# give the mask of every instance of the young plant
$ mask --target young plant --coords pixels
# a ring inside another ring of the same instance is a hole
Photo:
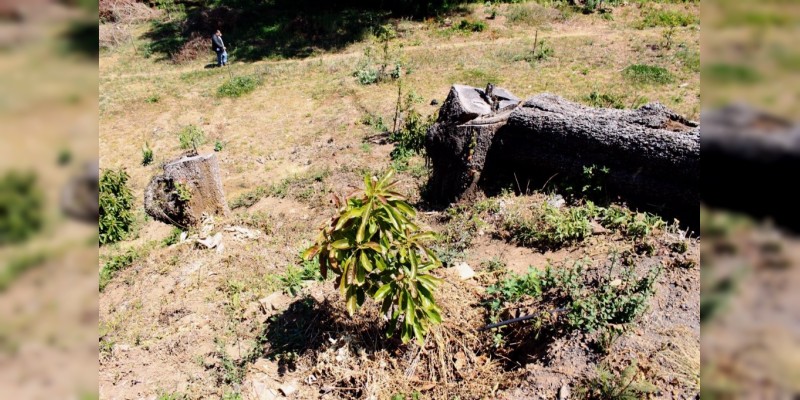
[[[651,383],[644,380],[637,380],[636,375],[640,372],[635,360],[617,376],[606,367],[601,365],[597,369],[597,376],[591,379],[587,379],[585,383],[576,390],[579,399],[628,400],[633,400],[646,398],[650,395],[658,392],[658,388]]]
[[[153,159],[153,150],[152,150],[147,142],[145,142],[145,144],[143,148],[142,149],[142,166],[146,166],[152,163]]]
[[[100,244],[112,243],[123,239],[132,228],[134,221],[134,217],[131,211],[133,204],[133,194],[126,184],[130,176],[123,170],[105,170],[102,175],[99,184],[99,238]]]
[[[387,337],[393,336],[399,326],[401,340],[406,344],[413,336],[421,345],[430,326],[441,322],[441,310],[435,303],[433,293],[442,281],[429,273],[442,264],[436,256],[424,243],[436,237],[433,232],[423,230],[412,221],[417,212],[406,202],[406,198],[394,190],[397,181],[391,181],[394,171],[390,171],[380,179],[366,176],[364,180],[365,188],[342,201],[334,195],[335,204],[339,207],[339,212],[321,231],[315,244],[304,252],[303,257],[308,260],[318,257],[322,277],[327,277],[328,270],[335,272],[337,285],[346,302],[348,312],[353,315],[369,296],[382,303],[381,312],[388,313],[390,318]]]
[[[201,145],[205,143],[206,139],[205,134],[202,129],[194,125],[188,125],[182,129],[179,135],[180,148],[185,150],[193,148]]]
[[[19,243],[28,239],[43,228],[45,220],[44,203],[45,197],[37,182],[38,178],[34,172],[21,173],[13,170],[6,173],[0,180],[0,246],[7,244]]]

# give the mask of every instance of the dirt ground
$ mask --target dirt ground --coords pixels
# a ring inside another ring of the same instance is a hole
[[[614,230],[596,229],[584,240],[550,251],[521,246],[509,238],[502,221],[516,207],[537,209],[548,196],[503,194],[499,211],[468,209],[475,222],[463,251],[454,251],[448,265],[465,262],[477,272],[474,278],[462,281],[452,267],[434,272],[446,281],[436,294],[445,322],[432,329],[424,345],[383,338],[384,322],[377,307],[369,301],[357,315],[349,318],[333,282],[307,281],[292,296],[283,280],[291,266],[304,267],[298,254],[312,242],[320,225],[334,214],[330,193],[347,194],[361,186],[363,174],[376,174],[392,165],[391,145],[364,141],[377,130],[362,122],[367,115],[379,116],[390,126],[398,93],[396,84],[359,85],[352,75],[367,46],[377,46],[373,39],[309,58],[233,63],[226,69],[203,69],[206,60],[180,65],[143,57],[134,47],[146,44],[147,25],[134,25],[132,44],[100,52],[100,168],[126,168],[136,198],[137,228],[131,239],[101,248],[101,263],[132,249],[141,256],[117,274],[100,294],[100,398],[109,399],[224,398],[228,399],[317,398],[553,399],[565,386],[574,392],[602,364],[617,372],[636,360],[640,377],[659,388],[652,398],[694,398],[699,394],[700,298],[699,241],[696,234],[687,239],[670,223],[649,234],[652,251],[633,256],[638,277],[662,265],[648,308],[606,352],[596,350],[597,334],[568,331],[538,333],[532,323],[503,328],[504,344],[496,346],[496,331],[477,331],[488,322],[487,287],[507,277],[533,269],[564,268],[586,257],[586,276],[602,275],[617,253],[635,252],[636,241]],[[413,71],[402,83],[424,100],[415,107],[425,116],[436,112],[431,99],[441,102],[452,83],[475,83],[488,79],[524,98],[546,90],[584,103],[593,91],[615,95],[625,108],[646,101],[659,101],[692,119],[699,117],[699,73],[682,64],[678,49],[699,50],[699,26],[675,28],[671,51],[661,47],[665,27],[638,29],[634,26],[651,7],[697,14],[698,4],[633,4],[613,8],[612,17],[577,14],[532,25],[508,23],[505,16],[510,5],[500,5],[497,19],[487,20],[484,5],[471,6],[468,16],[488,23],[484,32],[451,34],[436,21],[399,21],[396,44]],[[217,154],[228,201],[263,188],[254,205],[236,208],[232,217],[208,222],[208,232],[223,232],[224,250],[206,249],[191,243],[162,244],[173,228],[145,218],[141,201],[144,188],[161,163],[180,153],[177,131],[191,123],[201,128],[208,137],[200,152],[211,152],[217,140],[225,145]],[[400,176],[400,189],[418,206],[421,223],[438,232],[467,230],[445,210],[428,207],[419,199],[427,174],[423,157],[414,156]],[[639,85],[626,80],[620,71],[637,62],[667,67],[676,80],[666,85]],[[234,99],[216,97],[216,90],[227,78],[257,73],[264,81],[253,93]],[[531,47],[535,35],[554,48],[553,56],[534,65],[514,58]],[[155,163],[142,167],[140,151],[145,142],[155,151]],[[237,235],[232,226],[260,232],[257,236]],[[684,255],[672,250],[678,240],[689,245]],[[503,268],[489,268],[492,260]],[[529,312],[522,304],[516,312]]]

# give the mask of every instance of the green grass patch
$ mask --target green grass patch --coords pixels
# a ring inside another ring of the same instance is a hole
[[[674,81],[674,76],[665,68],[657,66],[642,64],[635,64],[627,66],[623,71],[623,76],[627,79],[635,83],[644,84],[666,84]]]
[[[706,79],[711,82],[723,84],[748,84],[755,83],[761,80],[761,75],[755,70],[745,65],[718,63],[703,67],[702,75],[702,79]]]
[[[243,76],[237,76],[226,80],[218,89],[216,94],[220,97],[224,97],[237,98],[252,92],[263,82],[255,76],[245,75]]]
[[[505,14],[507,23],[512,25],[543,26],[552,22],[563,18],[562,12],[531,2],[514,4],[509,6]]]
[[[131,266],[134,262],[143,257],[147,256],[154,247],[157,241],[147,243],[143,247],[131,248],[121,254],[116,255],[109,257],[102,267],[99,273],[99,290],[102,292],[109,282],[121,271]]]
[[[585,103],[593,107],[610,108],[621,109],[625,108],[623,101],[623,96],[614,94],[606,93],[598,93],[597,91],[593,91],[583,99]]]
[[[450,82],[458,83],[481,88],[485,87],[489,83],[498,84],[502,82],[502,80],[498,74],[492,71],[489,71],[477,68],[463,70],[451,76]]]
[[[699,18],[697,15],[671,10],[652,10],[647,12],[642,20],[636,27],[640,29],[656,27],[685,27],[699,23]]]
[[[23,242],[41,230],[44,225],[44,195],[38,183],[38,175],[34,172],[20,172],[11,170],[0,179],[0,246],[7,244]]]

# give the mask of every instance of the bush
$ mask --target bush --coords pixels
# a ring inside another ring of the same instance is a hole
[[[224,145],[223,142],[219,141],[216,141],[214,146],[214,150],[215,152],[219,152],[223,150],[224,149]]]
[[[341,294],[345,296],[348,312],[352,315],[364,302],[367,296],[382,303],[381,312],[385,314],[391,312],[387,336],[394,335],[399,322],[401,339],[405,344],[414,336],[421,345],[430,326],[441,322],[440,308],[435,304],[433,293],[442,281],[429,273],[442,264],[433,252],[423,242],[436,238],[433,232],[423,231],[411,220],[417,214],[403,196],[392,190],[398,181],[390,181],[395,171],[391,170],[380,179],[365,177],[365,190],[349,197],[342,203],[338,198],[334,199],[340,211],[321,231],[315,245],[306,250],[303,256],[309,260],[315,257],[319,260],[321,274],[325,278],[329,269],[337,275],[336,281]]]
[[[185,150],[199,146],[205,143],[206,139],[205,134],[202,129],[194,125],[185,126],[180,132],[179,135],[180,148]]]
[[[481,21],[471,21],[466,19],[462,19],[455,29],[466,32],[480,32],[484,31],[487,27],[486,23]]]
[[[133,225],[134,219],[131,209],[133,205],[133,195],[127,184],[129,176],[125,171],[121,170],[104,170],[99,185],[99,238],[100,244],[112,243],[124,239],[131,229]]]
[[[141,162],[143,166],[146,166],[152,163],[153,159],[153,150],[150,148],[148,143],[146,142],[142,150],[142,162]]]
[[[0,181],[0,245],[20,242],[26,240],[41,229],[44,223],[44,196],[37,185],[37,175],[32,172],[22,173],[15,171],[8,171]]]
[[[237,76],[227,80],[218,88],[217,95],[220,97],[226,97],[237,98],[254,91],[261,83],[259,79],[253,76]]]
[[[640,64],[635,64],[627,66],[623,71],[623,75],[628,79],[636,83],[649,84],[666,84],[674,81],[674,78],[670,72],[663,67]]]
[[[529,217],[513,215],[504,221],[504,227],[509,233],[510,237],[523,246],[529,246],[549,249],[558,248],[570,243],[581,241],[591,234],[591,219],[595,217],[599,211],[592,203],[582,206],[567,208],[562,210],[546,203]]]

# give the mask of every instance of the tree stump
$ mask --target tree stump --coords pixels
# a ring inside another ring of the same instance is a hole
[[[636,110],[599,109],[584,106],[550,94],[537,95],[517,106],[512,102],[492,113],[490,103],[481,94],[483,90],[456,85],[452,89],[440,111],[439,118],[426,135],[426,148],[431,159],[433,170],[427,193],[429,200],[438,203],[447,203],[471,198],[477,190],[499,185],[515,184],[523,192],[530,183],[541,184],[554,176],[567,177],[581,177],[585,166],[603,166],[609,169],[603,189],[636,207],[654,211],[669,217],[677,217],[690,224],[697,222],[700,150],[699,125],[680,116],[658,103],[648,104]],[[515,98],[509,93],[506,98]]]
[[[772,217],[777,224],[800,232],[800,214],[797,210],[797,201],[791,192],[793,179],[786,176],[800,169],[800,124],[756,110],[743,104],[736,104],[724,108],[703,113],[701,117],[704,125],[701,143],[703,155],[703,189],[701,198],[707,205],[746,213],[755,217]]]
[[[224,194],[217,161],[215,153],[204,155],[185,155],[178,159],[166,163],[163,167],[165,173],[153,177],[145,190],[144,203],[147,214],[159,221],[185,228],[198,225],[201,221],[204,213],[211,215],[226,215],[230,213]]]

